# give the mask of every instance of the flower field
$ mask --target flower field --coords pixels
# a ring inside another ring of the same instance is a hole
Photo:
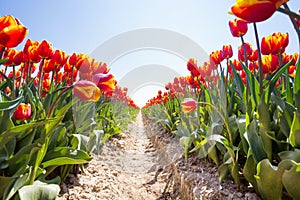
[[[55,49],[51,42],[26,39],[29,30],[20,20],[10,15],[0,17],[0,199],[55,199],[61,191],[60,186],[68,177],[69,173],[76,174],[84,171],[85,165],[91,161],[93,153],[100,153],[103,144],[126,129],[128,124],[135,120],[140,111],[158,127],[178,138],[186,163],[191,154],[197,153],[200,159],[207,159],[218,167],[219,183],[226,179],[232,179],[238,187],[243,184],[252,188],[263,199],[280,199],[284,196],[293,199],[300,199],[300,102],[300,61],[298,53],[288,54],[284,51],[290,45],[300,45],[300,12],[291,11],[286,0],[250,1],[236,1],[231,8],[232,20],[227,23],[234,39],[242,41],[240,46],[234,47],[228,44],[210,54],[208,62],[198,63],[194,58],[188,59],[186,68],[190,72],[189,76],[174,77],[174,82],[166,83],[164,92],[160,90],[141,110],[127,94],[128,89],[118,86],[117,81],[106,63],[96,60],[88,55],[80,53],[66,54],[63,50]],[[264,36],[258,35],[257,24],[270,18],[276,12],[280,12],[289,18],[296,33],[283,33],[279,32]],[[244,38],[250,28],[254,29],[255,44],[248,43]],[[290,41],[289,34],[296,34],[299,41]],[[27,41],[21,50],[16,50],[23,41]],[[234,52],[239,52],[234,58]]]

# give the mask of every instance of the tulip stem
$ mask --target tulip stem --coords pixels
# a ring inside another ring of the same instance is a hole
[[[43,78],[43,72],[44,58],[43,58],[39,66],[39,73],[40,73],[39,77],[38,92],[39,97],[41,98],[42,94],[41,96],[42,92],[42,88]]]
[[[15,77],[16,79],[15,74],[15,65],[13,65],[12,68],[13,68],[12,81],[12,86],[11,90],[13,91],[11,91],[12,97],[14,100],[15,98],[15,83],[16,85]]]
[[[255,38],[258,52],[258,57],[259,73],[259,77],[260,91],[260,95],[264,94],[263,93],[263,78],[262,63],[262,59],[260,46],[258,33],[256,24],[254,21],[253,25],[254,27]]]
[[[286,14],[293,18],[295,18],[299,20],[300,20],[300,15],[296,14],[298,13],[293,12],[288,8],[286,8],[285,4],[288,5],[286,3],[284,4],[283,4],[285,8],[282,8],[280,6],[277,10],[282,13]]]

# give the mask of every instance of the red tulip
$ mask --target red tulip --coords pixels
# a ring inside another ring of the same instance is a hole
[[[81,80],[77,82],[73,85],[73,93],[80,99],[84,101],[90,101],[97,102],[99,99],[101,95],[101,91],[100,90],[95,83],[94,83],[90,81],[85,80]]]
[[[191,112],[195,110],[197,106],[197,104],[196,100],[195,100],[192,98],[186,98],[181,104],[183,113],[186,114]]]
[[[39,57],[42,58],[46,59],[50,59],[52,57],[53,51],[52,44],[48,42],[45,40],[43,40],[39,45],[37,49]]]
[[[0,18],[0,46],[6,47],[9,48],[15,47],[22,42],[28,33],[28,29],[22,25],[22,23],[16,18],[10,15],[8,15]]]
[[[223,45],[222,52],[223,56],[222,56],[224,59],[228,59],[232,57],[233,56],[233,52],[232,47],[231,45]]]
[[[230,20],[229,23],[230,30],[234,38],[235,37],[240,37],[246,34],[248,30],[248,26],[246,21],[239,19],[235,19],[234,21]]]
[[[287,0],[237,0],[235,4],[231,7],[231,12],[237,17],[249,22],[258,22],[263,21],[271,17],[278,8],[285,2],[287,2]]]
[[[14,119],[19,120],[26,120],[30,119],[31,115],[32,115],[31,106],[30,104],[20,103],[20,105],[18,106],[14,112]]]

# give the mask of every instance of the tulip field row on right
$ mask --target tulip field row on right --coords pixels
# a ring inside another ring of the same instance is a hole
[[[207,158],[218,166],[219,181],[222,182],[226,178],[231,177],[237,185],[247,182],[248,186],[254,189],[264,199],[283,199],[283,190],[290,197],[294,199],[300,199],[300,81],[300,68],[299,53],[289,55],[285,51],[288,45],[300,44],[300,15],[290,10],[286,1],[238,1],[230,10],[237,18],[229,22],[229,27],[232,35],[241,41],[241,45],[234,48],[230,45],[224,45],[221,49],[210,53],[208,62],[200,63],[193,59],[188,60],[187,65],[190,75],[181,77],[175,77],[174,81],[165,85],[166,92],[160,91],[142,109],[146,116],[162,128],[179,138],[180,145],[183,147],[186,160],[190,153],[197,152],[200,158]],[[298,37],[299,41],[289,41],[289,33],[276,33],[260,38],[256,24],[271,17],[276,10],[285,13],[289,17]],[[249,44],[243,37],[251,26],[254,30],[256,44]],[[233,58],[233,51],[239,52],[237,56]]]

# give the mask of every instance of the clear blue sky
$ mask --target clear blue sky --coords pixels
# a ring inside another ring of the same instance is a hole
[[[235,2],[234,0],[212,0],[208,1],[190,0],[107,0],[48,0],[38,1],[28,0],[24,1],[18,0],[0,0],[0,15],[4,15],[11,14],[21,20],[23,24],[29,28],[28,38],[40,41],[45,39],[53,43],[54,47],[65,51],[70,54],[74,52],[90,54],[97,47],[110,38],[123,32],[141,28],[160,28],[172,30],[182,34],[190,38],[199,44],[208,53],[221,48],[225,44],[231,44],[235,48],[240,44],[240,40],[231,36],[227,21],[235,18],[227,12]],[[288,54],[298,51],[298,46],[295,33],[287,16],[277,12],[272,18],[264,22],[258,24],[260,37],[272,34],[274,32],[290,32],[290,44],[287,50]],[[139,61],[133,56],[129,57],[123,61],[118,63],[124,65],[130,65],[130,58],[133,63],[146,64],[151,61]],[[292,10],[297,11],[300,7],[300,0],[290,0],[289,4]],[[249,26],[250,31],[247,34],[245,40],[253,43],[254,36],[252,32],[253,27]],[[174,65],[172,59],[169,59],[169,64]],[[126,66],[122,66],[126,74]],[[236,48],[234,52],[236,55]]]

